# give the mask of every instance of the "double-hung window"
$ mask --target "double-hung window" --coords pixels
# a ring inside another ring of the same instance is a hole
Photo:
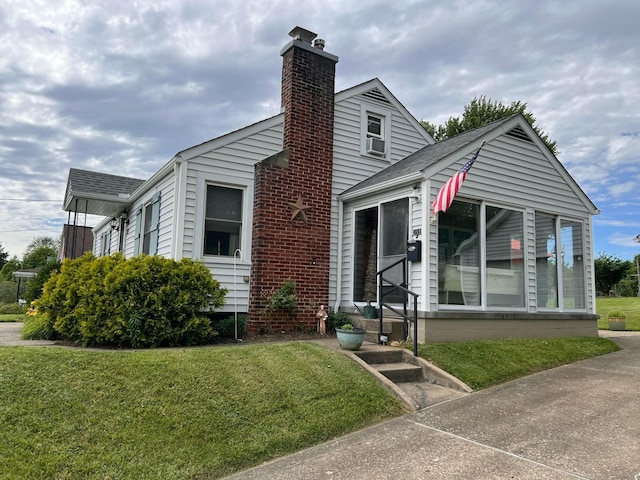
[[[243,189],[214,185],[207,185],[206,195],[204,241],[204,255],[232,256],[240,246],[242,229]]]
[[[160,222],[160,202],[161,196],[160,192],[156,192],[150,202],[142,206],[138,209],[136,217],[135,238],[135,243],[134,250],[136,255],[143,254],[154,255],[158,253]]]
[[[371,112],[366,112],[366,121],[365,150],[367,154],[379,156],[385,156],[386,152],[385,137],[385,117]]]

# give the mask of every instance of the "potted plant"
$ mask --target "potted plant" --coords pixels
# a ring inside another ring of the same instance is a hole
[[[338,341],[341,347],[346,350],[356,351],[360,348],[364,340],[365,333],[365,329],[354,327],[352,323],[348,322],[335,329]]]
[[[626,315],[623,311],[615,310],[608,313],[607,318],[608,316],[608,324],[610,330],[626,330]]]

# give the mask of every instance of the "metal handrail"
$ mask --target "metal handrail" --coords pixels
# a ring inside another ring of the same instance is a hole
[[[409,322],[413,322],[413,350],[414,356],[418,356],[417,335],[417,299],[419,295],[406,288],[407,270],[407,263],[406,256],[377,272],[379,291],[379,338],[383,332],[383,307],[385,307],[403,318],[403,330],[404,340],[406,341],[409,331]],[[384,296],[398,289],[404,293],[403,298],[403,311],[401,312],[389,304],[384,302]],[[402,263],[403,269],[403,284],[397,284],[388,279],[384,278],[383,273]],[[409,317],[407,306],[409,294],[413,297],[413,315]],[[393,287],[389,292],[384,293],[383,286],[391,286]]]

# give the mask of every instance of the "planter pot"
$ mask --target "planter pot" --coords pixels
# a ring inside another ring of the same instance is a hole
[[[622,330],[626,330],[626,320],[621,318],[613,317],[612,317],[608,319],[608,321],[609,329],[618,331]]]
[[[352,330],[346,330],[337,328],[336,331],[338,341],[341,347],[346,350],[356,351],[360,348],[364,340],[365,330],[361,328],[355,328]]]

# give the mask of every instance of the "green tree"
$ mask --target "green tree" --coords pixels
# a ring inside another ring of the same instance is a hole
[[[33,268],[38,268],[46,265],[48,261],[55,260],[58,253],[59,241],[51,237],[36,237],[28,246],[23,255],[22,268],[26,269]]]
[[[519,113],[523,115],[552,153],[556,155],[559,153],[557,149],[557,142],[551,139],[548,134],[544,132],[535,125],[536,119],[530,111],[527,111],[527,104],[520,101],[515,101],[509,104],[505,104],[499,101],[495,101],[488,99],[484,96],[474,98],[471,103],[465,106],[462,117],[451,117],[443,124],[438,126],[426,121],[421,122],[423,126],[437,142],[457,135],[466,131],[474,129],[508,116]]]
[[[616,284],[622,280],[629,269],[631,262],[622,260],[616,256],[611,256],[601,252],[594,262],[595,266],[595,277],[596,291],[602,295],[607,295],[609,291],[611,291]]]
[[[8,252],[5,251],[2,245],[2,243],[0,243],[0,268],[1,270],[6,263],[9,255]]]
[[[22,263],[18,260],[17,256],[13,256],[12,258],[5,263],[0,271],[0,279],[8,281],[12,281],[13,277],[12,276],[13,272],[22,269]]]
[[[626,297],[633,297],[640,296],[638,274],[640,273],[638,270],[638,264],[640,261],[640,255],[636,255],[632,262],[627,262],[629,266],[625,273],[624,277],[616,286],[617,293],[621,296]]]

